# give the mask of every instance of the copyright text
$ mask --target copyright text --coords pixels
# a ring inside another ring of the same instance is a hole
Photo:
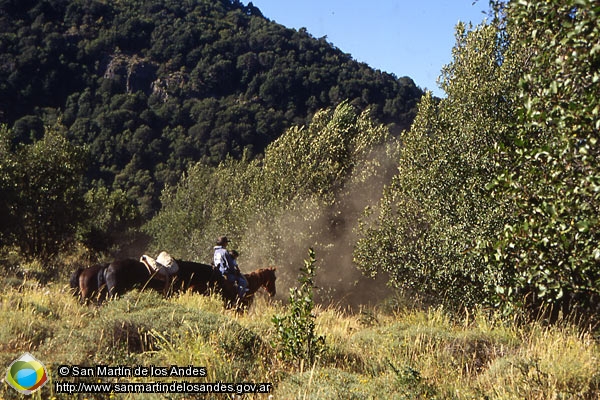
[[[58,367],[58,373],[60,377],[114,377],[118,378],[125,377],[177,377],[181,378],[186,377],[206,377],[206,368],[191,365],[184,367],[173,365],[168,367],[164,366],[125,366],[121,365],[117,366],[101,365],[91,366],[69,365],[62,365]]]

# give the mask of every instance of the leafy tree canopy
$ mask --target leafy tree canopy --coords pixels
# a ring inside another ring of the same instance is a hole
[[[85,168],[85,153],[82,148],[70,144],[58,128],[47,128],[42,138],[30,144],[13,144],[14,138],[11,131],[4,126],[0,126],[0,146],[2,150],[0,158],[0,204],[3,222],[0,231],[0,237],[5,244],[14,243],[25,255],[32,256],[48,257],[60,250],[65,243],[72,239],[80,220],[84,215],[83,189],[81,184]]]
[[[597,319],[600,297],[599,200],[600,186],[598,152],[600,82],[599,9],[597,2],[588,0],[540,2],[520,0],[493,2],[499,12],[492,23],[467,32],[459,26],[453,61],[443,72],[442,85],[449,96],[436,104],[426,95],[411,130],[402,136],[404,144],[399,161],[399,172],[372,216],[363,223],[354,259],[362,269],[373,274],[385,271],[391,273],[391,283],[436,302],[459,307],[485,304],[497,306],[510,313],[517,311],[533,316],[547,311],[551,320],[574,311],[580,316]]]
[[[480,238],[493,238],[502,227],[504,211],[502,203],[488,196],[486,185],[498,171],[497,161],[491,150],[495,144],[503,142],[512,118],[513,91],[518,81],[518,54],[512,54],[498,39],[496,25],[483,25],[468,31],[466,26],[458,24],[456,34],[456,45],[453,50],[453,62],[444,68],[441,83],[448,96],[437,104],[428,93],[423,99],[411,130],[402,135],[403,146],[398,162],[398,173],[386,189],[382,200],[362,226],[361,235],[355,250],[355,261],[360,268],[372,275],[383,272],[388,272],[393,285],[431,301],[442,302],[457,307],[481,303],[486,297],[488,288],[494,285],[496,274],[490,274],[484,258],[475,254],[474,250]],[[497,54],[502,54],[504,62],[498,63]]]
[[[521,1],[508,4],[508,26],[511,40],[519,45],[529,62],[523,64],[523,73],[516,89],[520,99],[513,134],[506,147],[499,149],[505,168],[490,185],[493,195],[503,199],[515,209],[507,220],[499,241],[490,243],[491,263],[505,275],[497,288],[497,303],[509,309],[537,309],[545,307],[551,309],[553,319],[557,318],[559,310],[566,314],[575,311],[580,315],[597,317],[600,304],[600,226],[598,216],[600,212],[600,170],[598,148],[600,125],[600,24],[600,6],[593,0],[561,1],[550,2]]]

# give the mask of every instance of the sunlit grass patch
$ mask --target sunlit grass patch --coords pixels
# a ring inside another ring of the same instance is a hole
[[[483,312],[463,318],[453,317],[441,309],[425,310],[421,309],[373,307],[358,313],[343,312],[332,307],[315,307],[316,334],[325,336],[325,349],[314,364],[284,362],[277,357],[275,328],[271,317],[286,312],[287,304],[259,296],[248,312],[242,313],[224,309],[220,297],[185,293],[166,299],[156,292],[132,291],[99,307],[80,305],[63,284],[42,286],[32,283],[6,288],[0,295],[0,361],[7,365],[25,351],[30,351],[52,370],[62,364],[98,365],[189,366],[205,367],[207,374],[200,382],[268,382],[273,384],[275,398],[295,399],[314,398],[342,398],[371,399],[375,398],[504,399],[597,398],[600,393],[600,345],[591,333],[584,333],[569,325],[550,327],[537,323],[519,326]],[[0,389],[0,398],[10,398],[9,388]],[[250,399],[265,398],[258,395],[246,395]],[[149,381],[157,378],[135,378],[141,381]],[[130,394],[123,398],[140,398]],[[187,398],[176,394],[171,398]]]
[[[534,324],[521,331],[521,344],[514,352],[503,358],[496,360],[478,380],[483,390],[491,392],[501,398],[535,398],[535,394],[540,398],[549,398],[553,395],[557,398],[598,398],[600,394],[600,344],[588,333],[582,333],[570,326],[546,327],[539,324]]]
[[[176,294],[169,300],[173,303],[190,308],[206,311],[208,312],[221,313],[223,309],[223,301],[219,294],[215,293],[206,294],[206,295],[189,292]]]
[[[53,336],[59,325],[66,321],[74,325],[79,325],[81,312],[77,308],[77,302],[63,286],[57,285],[41,286],[34,281],[22,281],[19,285],[5,287],[0,295],[0,343],[1,355],[20,353],[25,350],[30,351],[39,349],[45,341]]]

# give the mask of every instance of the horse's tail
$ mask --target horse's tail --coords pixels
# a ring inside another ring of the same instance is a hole
[[[99,289],[104,285],[106,284],[106,272],[108,265],[109,264],[106,264],[102,266],[102,268],[98,271],[97,278],[97,285]]]
[[[120,263],[117,261],[111,263],[103,269],[102,274],[102,278],[106,286],[107,294],[109,298],[114,298],[117,296],[118,292],[116,277],[118,267],[120,266]]]
[[[72,274],[70,278],[70,286],[73,290],[73,294],[74,296],[78,296],[80,291],[79,284],[79,277],[81,273],[84,269],[84,267],[80,266]]]
[[[104,301],[107,296],[108,291],[107,284],[106,275],[109,264],[103,264],[97,274],[98,302],[101,303]]]

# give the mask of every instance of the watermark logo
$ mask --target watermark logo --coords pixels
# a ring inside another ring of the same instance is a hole
[[[48,376],[45,368],[43,364],[29,353],[27,352],[11,363],[7,371],[6,380],[14,389],[23,394],[29,395],[46,384],[48,380]]]

